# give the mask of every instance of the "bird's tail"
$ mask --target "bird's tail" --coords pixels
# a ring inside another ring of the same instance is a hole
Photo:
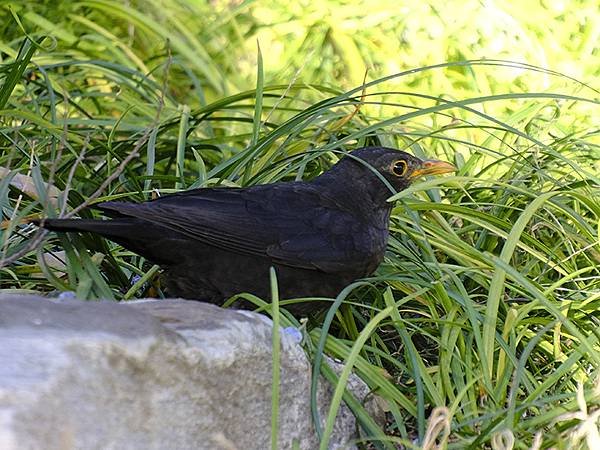
[[[44,219],[39,219],[31,220],[30,222],[40,227],[51,231],[60,232],[89,232],[96,233],[109,238],[114,237],[121,237],[128,234],[132,231],[135,231],[135,219],[119,219],[105,220],[83,219],[57,219],[48,218]]]
[[[166,257],[179,254],[174,253],[167,235],[169,230],[140,219],[128,217],[120,217],[108,220],[78,219],[58,219],[50,218],[33,220],[30,222],[48,230],[58,232],[89,232],[97,234],[141,255],[158,264],[170,264],[178,260]]]

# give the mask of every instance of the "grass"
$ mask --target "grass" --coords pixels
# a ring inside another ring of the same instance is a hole
[[[44,236],[23,221],[32,216],[93,215],[85,203],[115,199],[145,200],[160,193],[219,184],[237,186],[313,177],[330,166],[346,151],[365,145],[385,145],[455,163],[461,170],[454,176],[425,180],[394,196],[390,244],[384,263],[373,276],[346,289],[323,322],[306,329],[305,345],[318,371],[337,385],[329,415],[320,418],[322,447],[326,448],[335,411],[343,398],[362,424],[361,444],[379,447],[442,448],[594,448],[598,438],[600,338],[600,141],[597,121],[599,97],[597,89],[554,71],[513,61],[517,59],[541,63],[581,58],[575,78],[588,79],[598,75],[590,23],[549,9],[542,12],[561,27],[543,27],[518,13],[513,17],[522,26],[505,40],[528,41],[512,61],[480,59],[471,38],[482,30],[462,29],[465,19],[450,10],[436,16],[429,4],[419,8],[434,25],[445,18],[438,40],[424,40],[422,23],[393,17],[386,2],[375,2],[373,15],[360,18],[348,3],[333,16],[335,1],[299,11],[244,2],[236,7],[169,0],[165,18],[148,2],[134,6],[103,0],[79,2],[22,2],[10,11],[2,6],[0,86],[0,206],[3,215],[0,239],[1,292],[55,293],[70,290],[83,299],[110,298],[122,300],[161,292],[154,282],[157,268],[123,248],[91,236]],[[388,422],[381,428],[343,388],[350,370],[360,375],[386,406]],[[384,57],[399,50],[385,19],[405,25],[406,61],[391,71]],[[323,353],[346,362],[340,376],[321,363]],[[281,310],[280,325],[304,328],[298,319]],[[380,12],[378,29],[389,45],[365,24]],[[271,310],[264,300],[245,295],[265,312]],[[559,46],[538,46],[551,36],[564,44]],[[224,41],[236,43],[230,55],[222,51]],[[417,59],[431,49],[437,60]],[[319,58],[309,56],[318,41]],[[362,86],[365,66],[373,66]],[[579,2],[583,15],[591,3]],[[277,423],[276,404],[271,419]]]

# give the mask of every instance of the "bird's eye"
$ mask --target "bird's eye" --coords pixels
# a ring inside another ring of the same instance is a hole
[[[395,161],[392,165],[392,171],[395,175],[400,177],[405,175],[407,171],[408,167],[406,161],[402,160],[397,160],[399,161]]]

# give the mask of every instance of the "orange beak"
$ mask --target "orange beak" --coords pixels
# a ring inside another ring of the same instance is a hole
[[[453,165],[445,161],[433,160],[427,160],[422,163],[420,167],[414,170],[410,176],[411,179],[429,175],[437,175],[456,171],[458,169]]]

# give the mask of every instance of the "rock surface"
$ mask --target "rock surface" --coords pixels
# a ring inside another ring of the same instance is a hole
[[[36,296],[0,296],[0,450],[48,449],[270,449],[271,401],[271,321],[264,316],[245,311],[225,310],[208,304],[179,300],[153,300],[122,303],[48,299]],[[282,332],[279,449],[292,448],[295,441],[300,449],[318,448],[318,441],[310,419],[310,366],[303,350],[290,335]],[[356,437],[356,421],[346,406],[341,406],[331,447],[353,448],[347,443]],[[332,390],[324,381],[320,387],[319,399],[321,415],[326,417]],[[360,401],[368,394],[368,387],[355,376],[348,385]]]

